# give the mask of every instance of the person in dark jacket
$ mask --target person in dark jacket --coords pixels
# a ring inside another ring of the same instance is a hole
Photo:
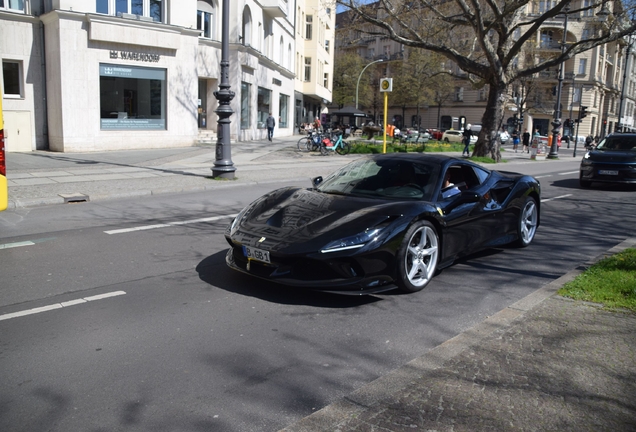
[[[266,120],[266,125],[268,133],[268,141],[272,141],[273,134],[275,125],[275,120],[271,113],[269,113],[269,117]]]
[[[473,126],[471,124],[467,124],[467,125],[463,132],[462,131],[463,138],[462,140],[464,144],[464,148],[462,154],[462,156],[470,156],[470,150],[469,146],[472,135],[471,127]]]

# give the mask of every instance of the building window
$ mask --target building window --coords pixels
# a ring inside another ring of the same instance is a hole
[[[305,28],[305,39],[310,40],[312,39],[312,35],[313,17],[312,15],[306,15]]]
[[[164,12],[164,0],[96,0],[96,12],[110,15],[127,14],[132,14],[152,18],[153,21],[158,22],[163,22]]]
[[[330,51],[330,42],[329,40],[325,40],[325,50],[328,54]]]
[[[203,1],[197,1],[197,29],[202,31],[201,35],[200,37],[208,39],[215,39],[216,35],[215,16],[215,10],[213,5]]]
[[[108,64],[100,64],[100,114],[102,130],[166,130],[166,69],[160,69]]]
[[[575,87],[573,90],[573,94],[572,101],[573,103],[580,102],[581,102],[581,98],[582,88],[578,87]]]
[[[594,10],[589,6],[592,6],[592,1],[590,0],[584,0],[583,3],[583,8],[590,8],[581,12],[583,13],[581,13],[583,17],[592,17],[594,14]]]
[[[252,36],[251,32],[252,20],[251,13],[249,7],[245,6],[243,12],[243,16],[241,33],[240,37],[243,45],[247,46],[251,46],[251,42]]]
[[[329,88],[329,75],[328,73],[324,73],[323,85],[325,88]]]
[[[280,93],[279,100],[279,128],[287,128],[288,126],[289,100],[289,96]]]
[[[267,88],[258,87],[257,106],[257,127],[260,129],[265,129],[266,119],[268,118],[271,111],[271,90],[265,89]]]
[[[542,0],[540,1],[539,2],[539,13],[544,13],[552,9],[556,3],[556,0]]]
[[[304,81],[306,82],[310,82],[311,80],[311,58],[309,57],[305,57],[304,66]]]
[[[578,74],[580,75],[584,75],[586,72],[586,65],[587,59],[580,59],[579,63]]]
[[[553,32],[549,30],[543,30],[541,33],[541,48],[552,48],[554,47],[553,40]]]
[[[456,87],[455,92],[455,101],[463,101],[463,91],[464,91],[463,87]]]
[[[250,126],[250,91],[251,85],[245,82],[241,82],[241,106],[240,123],[241,129],[248,129]]]
[[[9,98],[20,98],[23,96],[22,85],[22,63],[15,61],[9,61],[5,60],[2,64],[3,68],[3,81],[4,97]]]
[[[20,12],[24,13],[25,11],[25,1],[23,0],[0,0],[0,9],[8,10],[14,12]]]

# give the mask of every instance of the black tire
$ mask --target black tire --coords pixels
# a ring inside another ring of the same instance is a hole
[[[350,146],[350,144],[344,141],[343,141],[341,146],[339,146],[336,150],[336,152],[340,155],[345,155],[349,153],[351,149]]]
[[[445,143],[449,143],[449,139],[447,138],[445,138],[444,141]]]
[[[520,212],[517,227],[517,232],[518,238],[516,244],[519,247],[526,247],[533,241],[538,224],[538,217],[539,217],[537,204],[534,198],[527,196]]]
[[[324,143],[321,143],[319,147],[321,154],[321,155],[325,156],[329,154],[329,151]]]
[[[311,140],[307,137],[303,137],[298,141],[297,146],[298,151],[307,151],[308,149],[308,144]]]
[[[434,226],[429,221],[417,221],[407,231],[401,244],[396,257],[397,262],[396,267],[397,276],[395,281],[400,291],[408,293],[416,292],[422,290],[430,281],[436,272],[438,260],[439,241],[439,237]]]
[[[582,177],[582,175],[580,175],[579,179],[579,183],[581,188],[590,188],[592,182],[588,180],[584,180]]]

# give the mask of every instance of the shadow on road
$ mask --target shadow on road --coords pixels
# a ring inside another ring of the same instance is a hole
[[[225,261],[226,250],[224,250],[206,258],[197,265],[196,269],[200,279],[212,287],[216,287],[233,293],[256,298],[273,303],[295,305],[305,305],[326,308],[352,308],[374,303],[382,299],[372,295],[356,296],[342,295],[313,291],[301,288],[289,287],[253,277],[232,270],[226,266]]]

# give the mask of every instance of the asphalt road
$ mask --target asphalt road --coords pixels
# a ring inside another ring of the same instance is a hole
[[[423,292],[410,295],[387,294],[363,297],[345,297],[283,288],[227,270],[224,261],[226,246],[222,233],[234,212],[277,184],[174,196],[159,196],[118,201],[15,210],[0,214],[0,245],[28,242],[25,246],[0,249],[0,319],[11,314],[54,305],[53,309],[0,321],[0,431],[96,431],[115,430],[150,431],[264,431],[280,429],[433,348],[628,237],[633,236],[636,195],[633,188],[613,187],[584,190],[578,188],[578,161],[559,163],[557,172],[548,164],[517,165],[514,169],[538,176],[543,184],[542,225],[533,244],[527,249],[502,248],[489,250],[459,262],[440,273]]]

